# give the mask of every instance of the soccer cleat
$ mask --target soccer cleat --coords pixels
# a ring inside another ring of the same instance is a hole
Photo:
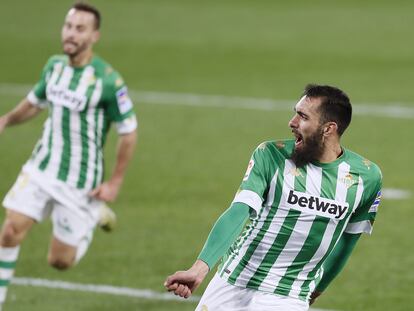
[[[98,225],[103,231],[108,232],[109,232],[113,231],[116,226],[116,215],[113,210],[104,203],[100,206],[99,213],[99,218]]]

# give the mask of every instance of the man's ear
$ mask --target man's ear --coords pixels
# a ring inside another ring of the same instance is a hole
[[[323,133],[322,133],[324,137],[332,136],[337,134],[338,126],[336,122],[327,122],[323,127]]]
[[[101,31],[97,30],[95,31],[94,32],[93,37],[92,39],[94,44],[99,41],[100,37],[100,32]]]

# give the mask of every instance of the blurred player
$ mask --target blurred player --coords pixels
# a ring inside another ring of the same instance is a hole
[[[309,85],[295,107],[295,114],[289,123],[295,139],[267,142],[260,144],[253,154],[240,188],[231,205],[216,222],[198,258],[192,267],[185,271],[179,271],[168,277],[164,285],[169,290],[182,297],[189,297],[199,285],[221,257],[226,253],[216,274],[208,286],[196,310],[211,311],[254,310],[305,311],[341,270],[362,233],[371,233],[380,198],[382,178],[379,168],[371,162],[340,145],[341,136],[351,121],[352,109],[348,96],[340,90],[331,86]]]
[[[8,285],[12,277],[19,252],[19,246],[34,223],[40,222],[50,215],[53,223],[53,234],[48,255],[48,261],[50,265],[60,270],[66,269],[78,262],[87,250],[92,238],[93,231],[99,220],[101,211],[107,211],[103,202],[111,202],[115,200],[122,184],[126,167],[132,156],[136,140],[137,123],[132,104],[121,76],[108,63],[93,54],[93,47],[100,37],[100,13],[95,7],[81,3],[77,3],[68,10],[62,29],[61,35],[64,55],[52,56],[45,65],[39,81],[25,99],[11,111],[0,118],[0,133],[7,127],[25,122],[36,116],[44,109],[48,108],[48,117],[44,125],[43,134],[10,191],[6,194],[3,204],[6,209],[6,215],[0,235],[0,305],[4,302]],[[119,136],[116,164],[109,179],[103,183],[103,147],[111,123],[115,124]]]

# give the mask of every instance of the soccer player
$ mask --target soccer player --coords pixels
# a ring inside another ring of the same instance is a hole
[[[56,269],[64,270],[77,263],[87,251],[104,202],[111,202],[115,200],[122,184],[127,165],[132,156],[136,140],[137,123],[132,104],[123,79],[110,65],[93,53],[93,47],[100,37],[100,12],[92,6],[82,3],[75,3],[66,15],[61,34],[64,55],[52,56],[43,68],[40,79],[28,95],[10,112],[0,117],[0,133],[7,127],[27,121],[38,115],[43,109],[48,108],[48,117],[44,125],[43,134],[23,168],[15,183],[4,199],[3,204],[6,209],[6,216],[0,234],[0,305],[4,302],[8,285],[12,277],[19,252],[19,246],[34,224],[43,220],[50,215],[53,225],[53,233],[48,255],[48,263]],[[110,178],[103,182],[103,148],[109,128],[113,122],[119,135],[116,162]]]
[[[231,205],[216,222],[198,258],[190,269],[177,272],[167,278],[164,284],[169,291],[186,298],[190,296],[222,256],[223,258],[216,274],[208,286],[196,310],[210,311],[255,310],[301,311],[306,310],[341,270],[362,233],[371,233],[381,194],[382,175],[378,166],[361,156],[341,146],[340,139],[351,120],[352,108],[348,96],[338,88],[320,85],[308,85],[295,108],[295,113],[289,124],[295,139],[265,142],[259,145],[252,156],[240,187]]]

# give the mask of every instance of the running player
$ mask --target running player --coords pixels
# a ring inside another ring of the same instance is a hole
[[[111,202],[116,199],[123,180],[126,167],[132,156],[136,140],[137,122],[125,84],[120,75],[107,63],[93,54],[93,46],[99,40],[100,14],[96,8],[83,3],[77,3],[71,7],[66,16],[61,34],[64,55],[52,56],[45,65],[39,81],[25,99],[14,109],[0,118],[0,134],[6,127],[24,122],[38,115],[44,108],[48,108],[49,114],[44,126],[43,135],[35,147],[31,157],[24,166],[15,184],[7,194],[3,202],[6,209],[6,216],[0,234],[0,306],[4,302],[8,285],[13,274],[19,251],[19,246],[34,223],[40,222],[50,215],[53,223],[53,234],[48,255],[48,261],[50,265],[60,270],[66,269],[78,262],[87,250],[92,238],[93,231],[98,222],[104,202]],[[109,179],[103,183],[103,146],[111,123],[115,124],[119,137],[116,164]]]
[[[371,233],[381,194],[382,175],[377,165],[340,145],[340,138],[351,121],[352,109],[348,96],[338,88],[310,84],[295,107],[295,113],[289,124],[296,140],[271,141],[260,144],[252,156],[240,188],[231,205],[216,222],[197,260],[189,270],[177,272],[167,278],[165,285],[167,289],[182,297],[189,297],[222,256],[222,261],[216,274],[208,286],[196,310],[261,310],[303,311],[307,309],[341,270],[362,233]]]

